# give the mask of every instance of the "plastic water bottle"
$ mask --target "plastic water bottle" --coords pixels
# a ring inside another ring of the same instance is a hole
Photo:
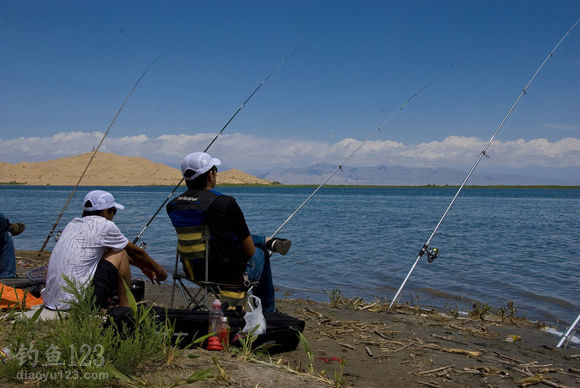
[[[224,315],[221,309],[221,302],[219,299],[215,299],[212,305],[212,309],[209,314],[208,321],[208,333],[217,332],[221,322],[221,320],[224,316]]]
[[[228,348],[229,343],[230,327],[228,323],[227,317],[223,316],[219,325],[218,330],[218,337],[223,348],[227,350]]]

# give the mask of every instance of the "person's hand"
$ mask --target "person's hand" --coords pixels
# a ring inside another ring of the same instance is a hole
[[[158,264],[157,269],[152,269],[147,267],[143,268],[141,268],[141,271],[151,280],[152,284],[161,284],[161,282],[166,280],[168,276],[167,272],[160,266]]]
[[[164,281],[167,279],[168,275],[164,268],[159,265],[157,265],[158,269],[154,272],[156,272],[156,280],[159,282]]]

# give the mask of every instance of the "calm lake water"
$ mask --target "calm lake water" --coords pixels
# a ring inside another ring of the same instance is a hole
[[[508,301],[513,301],[519,315],[562,327],[574,320],[580,310],[579,240],[580,222],[580,189],[479,189],[464,189],[431,243],[431,247],[438,247],[441,255],[430,265],[425,256],[416,267],[398,301],[469,310],[475,300],[496,308],[505,307]],[[285,256],[274,256],[272,263],[275,283],[279,296],[304,297],[328,302],[328,292],[337,287],[346,297],[359,296],[370,302],[379,298],[390,300],[410,269],[418,253],[457,189],[434,188],[323,188],[278,235],[293,240],[292,250]],[[17,249],[39,249],[71,192],[72,187],[54,187],[0,186],[0,211],[13,221],[27,224],[27,231],[14,239]],[[221,187],[220,191],[236,198],[245,214],[251,232],[269,235],[274,232],[311,192],[313,188],[253,188]],[[126,208],[117,214],[115,221],[130,240],[136,236],[171,190],[167,187],[107,187]],[[176,236],[164,209],[140,239],[147,242],[149,253],[170,272],[174,268]],[[92,187],[81,187],[74,196],[57,229],[61,230],[74,216],[80,216],[82,198]],[[52,249],[55,241],[51,241],[47,249]]]

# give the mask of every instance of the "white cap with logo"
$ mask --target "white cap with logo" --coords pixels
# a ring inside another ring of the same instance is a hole
[[[205,173],[211,169],[212,167],[221,165],[221,161],[217,158],[213,158],[208,154],[204,152],[195,152],[186,156],[183,160],[181,164],[181,169],[183,177],[187,180],[193,180],[200,175]]]
[[[95,211],[108,209],[114,207],[118,209],[124,209],[124,206],[120,204],[115,202],[115,198],[111,193],[101,190],[93,190],[86,194],[84,198],[83,205],[83,211]],[[91,206],[86,206],[89,200]]]

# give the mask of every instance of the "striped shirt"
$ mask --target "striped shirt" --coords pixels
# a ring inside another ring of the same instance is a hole
[[[97,266],[102,257],[110,250],[117,252],[124,249],[128,245],[128,240],[114,223],[101,216],[89,216],[81,218],[75,218],[66,226],[54,248],[49,261],[45,288],[41,291],[44,303],[48,308],[64,310],[70,308],[69,302],[75,298],[63,289],[67,284],[64,275],[78,284],[86,285],[92,280]]]

